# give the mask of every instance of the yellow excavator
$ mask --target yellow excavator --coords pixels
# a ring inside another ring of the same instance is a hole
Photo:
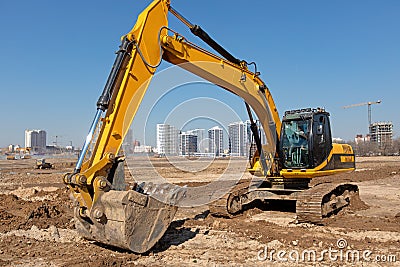
[[[252,188],[242,185],[235,187],[228,193],[210,203],[210,211],[213,215],[230,217],[240,212],[245,205],[257,200],[295,200],[298,221],[320,223],[322,218],[349,204],[351,198],[358,195],[358,186],[350,184],[322,184],[310,187],[308,182],[315,177],[353,171],[356,167],[352,146],[332,143],[329,113],[322,109],[303,109],[287,111],[281,121],[269,89],[261,79],[254,62],[249,63],[234,57],[213,39],[200,27],[191,23],[170,6],[170,0],[155,0],[140,14],[132,30],[122,38],[122,42],[104,89],[97,103],[97,110],[74,171],[64,175],[63,180],[72,193],[76,203],[75,214],[76,228],[83,237],[139,253],[147,252],[161,238],[173,219],[180,201],[185,198],[185,189],[175,185],[154,183],[126,185],[124,174],[124,157],[119,154],[121,146],[151,80],[162,60],[178,66],[242,98],[248,113],[256,150],[250,161],[250,173],[264,178],[262,185]],[[191,32],[211,47],[216,54],[196,45],[168,27],[168,13],[173,14],[189,28]],[[261,144],[260,128],[265,136],[266,142]],[[249,70],[249,66],[254,66],[254,71]]]

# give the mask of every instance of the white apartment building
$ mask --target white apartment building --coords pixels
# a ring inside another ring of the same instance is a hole
[[[30,148],[34,151],[44,151],[46,148],[46,131],[42,130],[25,130],[25,146],[26,148]]]
[[[251,124],[250,120],[246,120],[244,123],[245,127],[246,143],[246,150],[245,155],[247,156],[249,155],[249,151],[252,155],[254,153],[256,149],[255,142],[252,131],[251,130]],[[260,122],[257,120],[256,122],[261,144],[267,144],[267,140],[262,126]],[[252,147],[251,149],[251,153],[250,151],[250,147]]]
[[[197,136],[193,134],[186,132],[182,132],[180,135],[180,155],[184,156],[188,156],[193,155],[197,152],[198,148],[197,147]]]
[[[197,136],[197,151],[195,152],[206,153],[204,152],[208,151],[208,147],[209,145],[207,139],[205,135],[205,129],[192,129],[194,130],[190,130],[186,131],[187,134],[191,134]]]
[[[157,124],[157,134],[156,138],[157,148],[158,153],[162,155],[178,155],[179,149],[179,132],[174,126],[167,124]]]
[[[221,156],[224,151],[223,148],[223,129],[217,126],[214,127],[208,130],[209,146],[209,151],[207,151],[215,156]]]
[[[229,152],[231,156],[246,156],[247,154],[247,149],[248,139],[246,126],[243,122],[239,121],[241,122],[234,122],[228,125],[229,141]]]
[[[364,136],[361,134],[357,134],[354,140],[356,144],[364,143],[366,142],[370,142],[371,138],[369,134],[368,134],[365,136]]]

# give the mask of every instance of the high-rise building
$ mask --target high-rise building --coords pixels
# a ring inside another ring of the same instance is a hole
[[[217,126],[214,127],[208,130],[209,146],[209,150],[208,152],[213,154],[215,156],[221,156],[223,152],[223,129]]]
[[[187,156],[188,156],[192,155],[197,152],[198,148],[197,147],[197,139],[198,137],[196,135],[188,133],[189,132],[182,132],[180,135],[180,155]]]
[[[46,131],[42,130],[25,130],[25,148],[29,148],[33,151],[44,151],[46,148]]]
[[[156,139],[158,153],[162,155],[178,155],[179,149],[179,132],[174,126],[167,124],[157,124],[157,141]]]
[[[244,123],[240,121],[241,122],[235,122],[228,125],[229,141],[229,151],[231,156],[245,156],[247,151],[246,147],[247,147],[248,140],[246,128]]]
[[[253,155],[256,149],[255,141],[251,129],[251,124],[250,120],[246,120],[244,123],[245,127],[246,143],[246,150],[245,154],[247,157],[250,152],[252,156]],[[263,127],[260,122],[260,121],[257,120],[256,123],[258,131],[259,139],[260,137],[261,144],[266,144],[267,142],[266,136],[264,132]]]
[[[254,142],[253,134],[251,130],[251,124],[250,120],[246,120],[244,123],[245,125],[245,132],[247,136],[247,142],[249,143]],[[267,142],[266,136],[264,132],[262,124],[257,119],[256,123],[259,134],[260,140],[262,144],[266,144]]]
[[[393,130],[393,126],[392,122],[375,122],[377,123],[372,123],[369,128],[370,134],[370,138],[371,142],[378,143],[379,148],[391,146],[392,144]]]
[[[187,134],[191,134],[197,136],[197,151],[195,152],[205,153],[208,148],[209,145],[207,139],[205,135],[205,129],[192,129],[194,130],[190,130],[186,131]]]

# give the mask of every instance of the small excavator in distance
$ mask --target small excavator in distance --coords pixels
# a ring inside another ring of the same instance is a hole
[[[64,175],[63,180],[72,193],[76,203],[74,213],[77,231],[86,238],[139,253],[147,252],[161,238],[173,219],[179,203],[185,196],[184,188],[169,184],[142,183],[126,186],[124,174],[124,157],[120,155],[120,148],[152,78],[162,60],[178,66],[242,98],[250,120],[256,151],[251,160],[249,171],[263,179],[263,185],[251,189],[241,184],[222,197],[214,200],[210,205],[211,214],[230,217],[240,212],[244,206],[255,200],[279,199],[296,201],[296,210],[299,221],[319,223],[322,218],[349,204],[352,197],[358,195],[358,186],[350,184],[322,184],[312,187],[308,184],[313,177],[353,171],[356,165],[352,146],[332,143],[329,114],[322,108],[286,111],[282,122],[269,89],[261,79],[255,63],[237,59],[214,40],[200,27],[191,23],[170,6],[170,0],[154,0],[139,16],[132,30],[124,36],[106,84],[97,104],[97,110],[74,171]],[[216,53],[211,52],[191,42],[168,27],[168,13],[173,14],[189,28],[191,32],[211,47]],[[267,141],[262,144],[259,133],[260,127]],[[250,71],[249,66],[254,66],[254,71]],[[256,118],[262,127],[257,126]]]

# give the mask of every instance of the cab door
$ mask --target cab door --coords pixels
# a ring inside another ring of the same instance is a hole
[[[313,135],[312,142],[312,147],[313,167],[320,165],[323,161],[327,159],[332,148],[332,141],[330,125],[329,118],[325,112],[320,114],[315,114],[313,119],[312,134]]]

